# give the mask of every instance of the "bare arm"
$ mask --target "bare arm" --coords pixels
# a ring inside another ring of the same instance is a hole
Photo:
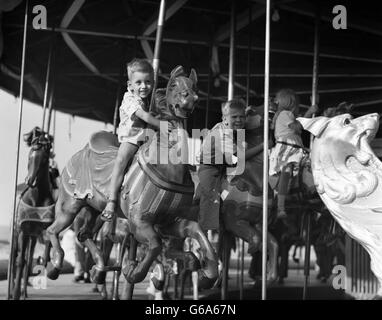
[[[138,109],[135,113],[135,115],[147,123],[158,128],[160,127],[160,120],[154,117],[154,116],[147,112],[141,109]]]
[[[311,118],[313,115],[314,114],[318,112],[318,106],[316,105],[312,105],[306,112],[304,115],[305,118]]]

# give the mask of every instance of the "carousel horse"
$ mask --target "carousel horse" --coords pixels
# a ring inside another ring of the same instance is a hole
[[[193,110],[197,97],[195,93],[196,73],[192,70],[190,77],[186,77],[182,67],[177,67],[172,72],[166,90],[159,90],[155,93],[156,107],[159,118],[170,123],[171,133],[167,136],[160,136],[160,132],[153,134],[139,150],[136,157],[125,176],[125,180],[120,194],[118,216],[127,218],[131,223],[133,235],[138,242],[145,244],[148,248],[144,259],[138,263],[131,259],[122,271],[129,283],[134,284],[143,280],[153,262],[162,250],[161,237],[196,238],[202,248],[203,254],[201,263],[202,267],[199,271],[199,283],[201,287],[211,287],[217,279],[217,260],[214,251],[197,222],[184,218],[183,213],[188,211],[192,202],[194,187],[189,173],[187,164],[179,163],[179,155],[187,154],[188,146],[187,135],[183,127],[183,122]],[[114,135],[103,132],[93,135],[86,147],[73,156],[63,171],[58,199],[55,207],[56,215],[54,223],[47,229],[53,248],[53,253],[47,276],[56,280],[62,267],[64,253],[58,240],[58,234],[72,223],[81,208],[88,205],[101,212],[106,203],[106,192],[118,148],[118,144]],[[90,251],[95,262],[91,279],[97,283],[104,283],[107,268],[98,249],[91,238],[83,241]]]
[[[26,180],[26,189],[22,192],[17,208],[17,219],[15,228],[15,239],[18,238],[15,255],[15,277],[13,291],[13,299],[18,300],[21,295],[21,281],[23,281],[23,294],[24,300],[27,296],[27,285],[33,260],[33,254],[37,239],[41,237],[44,231],[54,220],[54,200],[52,192],[52,181],[50,175],[49,161],[51,153],[52,142],[53,138],[42,131],[36,126],[32,131],[24,135],[24,140],[31,149],[29,153],[28,162],[28,174]],[[45,240],[45,253],[43,261],[45,267],[49,257],[49,241]]]
[[[380,288],[377,293],[377,298],[382,298],[382,220],[381,216],[382,206],[381,199],[382,189],[381,185],[382,169],[382,164],[370,147],[369,143],[374,138],[379,126],[379,114],[371,114],[353,119],[348,113],[331,118],[319,117],[312,119],[298,118],[304,128],[315,136],[312,147],[311,158],[314,181],[318,192],[322,200],[335,219],[346,233],[362,245],[369,254],[371,261],[371,269],[380,283]]]

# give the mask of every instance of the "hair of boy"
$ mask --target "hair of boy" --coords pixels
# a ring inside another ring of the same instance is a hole
[[[150,62],[147,60],[145,59],[135,58],[127,64],[127,68],[128,78],[130,81],[133,74],[133,73],[138,72],[148,73],[152,75],[154,74],[154,71],[152,66]]]
[[[244,113],[246,108],[246,107],[245,103],[241,100],[229,100],[229,101],[222,103],[221,112],[222,110],[222,115],[224,116],[229,114],[231,110],[243,110]]]
[[[291,111],[295,108],[299,106],[299,98],[297,94],[291,89],[280,89],[276,94],[276,98],[278,106],[278,111],[287,110]]]

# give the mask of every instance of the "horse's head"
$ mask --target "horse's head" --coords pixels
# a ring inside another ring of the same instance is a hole
[[[30,150],[28,158],[28,173],[26,179],[26,184],[32,188],[36,186],[36,181],[38,174],[42,172],[40,171],[44,166],[48,167],[49,163],[49,160],[53,138],[49,134],[44,133],[40,128],[36,127],[31,131],[24,135],[24,140],[31,149]]]
[[[159,89],[156,93],[156,99],[158,111],[164,118],[171,118],[186,119],[189,117],[193,110],[198,97],[196,93],[197,76],[195,70],[192,68],[189,78],[186,74],[182,66],[178,66],[172,70],[166,89]]]

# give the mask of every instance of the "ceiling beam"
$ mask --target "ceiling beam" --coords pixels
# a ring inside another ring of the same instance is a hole
[[[102,32],[98,32],[86,30],[63,28],[54,28],[40,29],[36,30],[31,26],[27,28],[35,32],[65,32],[70,34],[74,34],[90,36],[106,37],[133,40],[142,40],[155,41],[155,37],[151,36],[139,36],[132,34],[122,34]],[[363,57],[359,57],[335,54],[327,53],[320,53],[320,57],[327,58],[344,60],[355,61],[369,62],[371,63],[382,64],[382,59]],[[210,46],[210,42],[201,40],[192,40],[173,38],[167,38],[163,37],[163,42],[191,45],[195,45]],[[303,50],[281,49],[270,48],[270,51],[274,53],[278,53],[296,55],[313,56],[313,52]],[[251,50],[256,51],[264,51],[264,47],[251,46]],[[240,49],[248,50],[248,46],[238,44],[235,48]],[[219,47],[229,48],[229,43],[218,43]],[[6,26],[18,27],[22,27],[22,25],[13,24]]]
[[[236,19],[237,23],[236,24],[236,32],[242,29],[248,25],[251,22],[259,18],[265,14],[265,7],[260,5],[255,5],[253,10],[251,6],[252,11],[251,16],[251,21],[249,21],[249,10],[247,10],[239,14]],[[221,42],[229,38],[230,34],[231,23],[229,21],[227,24],[219,28],[214,37],[214,42],[217,43]]]
[[[241,89],[246,92],[247,91],[247,87],[243,85],[242,85],[236,81],[234,82],[234,86],[240,89]],[[228,77],[221,75],[219,75],[219,78],[224,81],[228,83],[229,81]],[[255,92],[256,91],[249,89],[251,90],[249,90],[252,95],[257,96],[259,95]]]

